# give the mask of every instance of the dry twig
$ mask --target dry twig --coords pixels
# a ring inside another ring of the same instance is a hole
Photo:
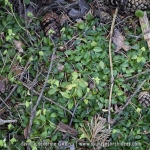
[[[120,115],[123,111],[128,105],[131,101],[133,97],[137,94],[146,81],[145,79],[135,91],[129,98],[128,97],[124,106],[123,106],[118,114],[119,117]],[[115,124],[117,120],[118,119],[114,119],[113,123],[111,125]]]
[[[6,104],[6,102],[11,96],[18,86],[18,84],[16,84],[13,88],[9,94],[5,99],[3,102],[5,102]],[[24,74],[25,73],[30,62],[30,57],[27,63],[24,68],[23,72],[20,77],[19,80],[22,81]],[[3,104],[1,104],[0,106],[1,108]]]
[[[146,69],[148,70],[142,72],[130,77],[126,78],[125,81],[138,77],[140,75],[145,74],[150,72],[150,69]]]
[[[149,34],[150,28],[149,21],[147,17],[146,11],[145,10],[144,15],[141,19],[140,17],[139,19],[142,31],[144,35],[144,38],[147,42],[149,50],[150,50],[150,32]]]
[[[2,125],[8,123],[16,123],[18,121],[16,120],[4,120],[0,118],[0,125]]]
[[[118,8],[116,8],[115,13],[113,17],[113,21],[112,22],[110,34],[109,47],[109,54],[110,64],[111,76],[111,80],[110,91],[109,98],[108,113],[108,121],[109,125],[108,128],[110,129],[111,115],[111,106],[112,92],[113,87],[114,83],[113,68],[112,57],[111,53],[112,54],[111,46],[112,40],[113,31],[116,18],[118,12]]]
[[[96,144],[96,142],[100,142],[101,145],[95,145],[99,147],[96,148],[101,148],[102,145],[106,143],[104,142],[107,142],[108,137],[110,136],[111,130],[107,129],[106,128],[106,119],[100,117],[100,116],[96,116],[92,118],[91,121],[92,122],[85,122],[85,125],[81,128],[80,129],[84,135],[93,146],[94,149],[94,144]]]
[[[31,111],[31,115],[28,127],[28,131],[27,134],[28,132],[27,139],[31,138],[30,137],[31,129],[34,117],[35,117],[37,107],[40,102],[43,95],[43,93],[47,84],[47,82],[49,78],[49,76],[51,72],[54,58],[53,58],[55,54],[56,50],[56,46],[53,40],[51,39],[53,43],[54,47],[54,49],[51,59],[48,71],[48,73],[43,86],[41,92],[35,105]],[[28,146],[27,149],[30,150],[30,146]]]
[[[48,101],[54,104],[59,107],[68,112],[73,116],[74,116],[73,113],[64,107],[58,104],[51,99],[44,96],[41,97]],[[26,84],[22,82],[23,86],[25,86],[25,87],[29,89],[27,90],[32,90],[33,93],[37,95],[39,95],[41,94],[36,91],[31,88],[33,87],[30,87]]]

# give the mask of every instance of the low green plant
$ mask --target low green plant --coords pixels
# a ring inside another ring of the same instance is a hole
[[[93,116],[100,113],[103,118],[107,118],[110,78],[110,69],[108,53],[108,41],[107,37],[109,29],[109,25],[101,26],[97,26],[98,20],[92,17],[92,15],[88,14],[86,20],[83,22],[79,22],[71,27],[63,27],[61,30],[61,38],[54,41],[57,49],[53,63],[53,68],[43,95],[72,112],[75,112],[74,117],[68,112],[47,100],[44,97],[38,106],[36,115],[33,121],[32,130],[30,139],[21,142],[30,143],[33,150],[41,148],[37,143],[44,141],[49,142],[57,142],[63,139],[61,131],[56,133],[57,125],[60,121],[66,124],[69,124],[72,118],[72,127],[76,129],[79,133],[77,138],[86,139],[86,137],[80,129],[86,126],[85,121],[90,122]],[[10,125],[8,129],[10,137],[10,141],[7,140],[6,130],[0,131],[0,147],[5,148],[18,149],[23,150],[24,148],[19,140],[16,136],[20,135],[24,137],[25,131],[28,126],[32,108],[35,104],[38,98],[32,89],[26,87],[26,86],[33,87],[36,92],[40,93],[42,87],[46,76],[54,46],[52,41],[44,35],[43,31],[39,32],[40,38],[33,32],[34,24],[39,25],[39,22],[36,18],[32,17],[34,23],[28,28],[29,37],[25,36],[27,30],[23,30],[21,25],[25,23],[17,16],[17,14],[7,15],[4,11],[0,10],[0,22],[1,20],[0,28],[6,38],[4,39],[0,39],[1,56],[0,65],[1,76],[7,78],[7,85],[18,85],[11,98],[11,100],[15,106],[15,107],[11,109],[12,117],[18,120],[18,124]],[[112,51],[114,79],[114,86],[112,96],[112,108],[111,112],[113,120],[119,116],[115,112],[114,106],[121,106],[125,104],[127,97],[131,95],[142,82],[145,78],[147,80],[143,87],[143,89],[149,90],[149,75],[147,74],[137,76],[135,83],[135,79],[127,81],[125,79],[134,75],[142,72],[149,63],[150,53],[145,41],[133,39],[127,39],[128,44],[131,45],[131,50],[124,55],[113,52]],[[149,133],[149,119],[150,109],[144,110],[137,100],[137,95],[136,95],[129,106],[125,109],[121,115],[120,121],[112,127],[112,133],[110,138],[110,142],[135,142],[140,143],[143,149],[149,149],[149,141],[148,137],[145,133]],[[27,69],[26,74],[22,82],[19,79],[20,76],[11,69],[13,64],[24,68],[26,64],[30,59],[30,64]],[[24,51],[23,53],[19,53],[14,46],[13,40],[25,41]],[[10,89],[0,96],[4,98],[9,95]],[[134,34],[132,30],[126,28],[125,30],[132,34]],[[4,8],[6,8],[7,1],[3,2]],[[129,147],[120,146],[119,148],[129,149]],[[67,138],[68,142],[72,142],[72,138]],[[113,149],[115,146],[111,146],[106,149]],[[137,27],[137,33],[142,32]],[[132,147],[130,149],[137,149],[140,147]],[[35,86],[33,81],[36,77]],[[88,131],[87,135],[91,136]],[[65,49],[65,51],[61,51],[61,49]]]

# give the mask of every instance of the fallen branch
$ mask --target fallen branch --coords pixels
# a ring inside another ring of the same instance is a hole
[[[147,70],[142,72],[135,75],[131,77],[126,78],[125,81],[135,78],[140,75],[145,74],[150,72],[150,69]]]
[[[145,79],[135,91],[129,98],[127,98],[125,105],[122,107],[118,114],[119,117],[120,115],[123,111],[128,105],[131,101],[133,97],[137,94],[146,81]],[[114,119],[111,125],[111,126],[115,124],[117,120],[118,119]]]
[[[38,99],[35,105],[31,111],[30,121],[29,122],[27,134],[27,139],[31,138],[30,137],[31,129],[33,122],[33,120],[35,117],[37,107],[40,102],[44,92],[45,88],[47,84],[47,82],[49,78],[50,73],[52,69],[53,62],[55,53],[56,52],[56,48],[55,44],[52,39],[51,39],[53,43],[54,47],[54,51],[53,51],[50,63],[47,76],[46,78],[43,86],[40,94],[39,95]],[[27,149],[30,150],[30,146],[27,146]]]
[[[59,107],[68,112],[73,116],[74,116],[73,113],[64,107],[53,101],[53,100],[42,95],[42,98],[54,104]],[[37,95],[39,95],[41,94],[36,91],[31,88],[33,87],[30,87],[26,84],[22,82],[23,86],[25,86],[25,87],[29,89],[27,90],[32,90],[33,93]]]
[[[6,102],[4,103],[8,102],[7,101],[11,96],[18,86],[18,84],[16,84],[13,88],[9,94],[5,99],[4,101],[3,99],[3,103]],[[21,81],[22,81],[24,74],[25,73],[30,62],[30,57],[26,65],[25,66],[23,71],[19,79]],[[3,104],[2,103],[0,106],[1,108]]]
[[[16,120],[6,120],[0,119],[0,125],[2,125],[8,123],[16,123],[18,121]]]
[[[110,92],[109,97],[108,113],[108,124],[109,124],[108,128],[110,129],[111,115],[111,105],[112,95],[112,91],[114,83],[113,67],[112,58],[112,52],[111,48],[112,40],[113,31],[116,18],[118,12],[118,8],[116,8],[115,13],[113,17],[113,21],[112,22],[110,34],[109,47],[109,56],[110,64],[111,78]]]
[[[139,19],[142,31],[143,35],[144,33],[144,38],[147,42],[149,50],[150,50],[150,31],[149,20],[148,20],[146,11],[144,11],[144,16],[140,18]]]

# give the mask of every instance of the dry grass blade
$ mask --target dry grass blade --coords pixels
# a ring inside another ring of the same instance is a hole
[[[96,116],[92,118],[90,123],[88,122],[85,123],[84,127],[80,128],[80,129],[84,135],[92,145],[97,142],[104,143],[105,143],[110,135],[111,131],[112,130],[106,129],[106,119],[99,117],[101,116]]]

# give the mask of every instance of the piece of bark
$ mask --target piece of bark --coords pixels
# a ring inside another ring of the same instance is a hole
[[[0,81],[0,93],[5,93],[5,82],[4,81]]]
[[[149,20],[148,20],[146,11],[144,11],[144,16],[140,18],[139,19],[142,31],[144,35],[144,38],[147,42],[149,50],[150,50],[150,31]]]
[[[117,52],[121,50],[122,49],[125,51],[127,51],[131,49],[131,46],[123,44],[125,43],[125,37],[120,33],[118,29],[114,29],[114,34],[112,38],[112,40],[115,46],[115,52]]]
[[[2,125],[8,123],[16,123],[18,121],[16,120],[4,120],[0,118],[0,125]]]
[[[61,122],[58,124],[58,129],[61,129],[59,130],[63,132],[64,131],[71,134],[71,135],[76,136],[78,135],[78,131],[65,124]]]

